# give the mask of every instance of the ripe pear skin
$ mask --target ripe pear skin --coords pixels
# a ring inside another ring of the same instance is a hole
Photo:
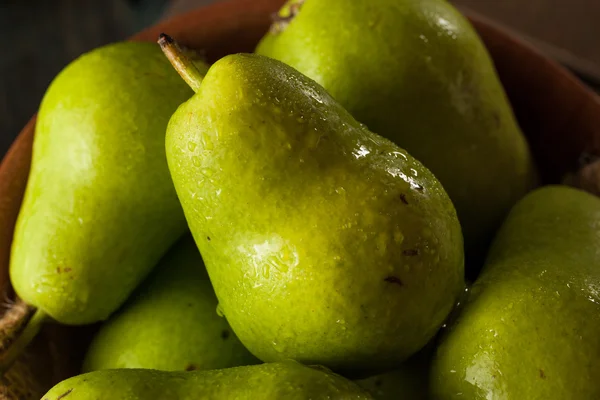
[[[258,399],[271,400],[287,399],[292,400],[319,399],[342,400],[367,400],[373,398],[354,383],[323,368],[305,366],[293,361],[275,363],[231,368],[218,370],[185,372],[170,372],[142,369],[129,369],[97,371],[71,378],[58,384],[45,395],[43,400],[95,400],[100,399],[123,400],[205,400],[221,399],[252,400]]]
[[[89,52],[68,65],[52,82],[41,103],[36,127],[30,176],[15,230],[10,267],[11,282],[20,298],[39,309],[60,323],[74,325],[93,323],[105,319],[118,308],[174,242],[186,232],[186,222],[169,175],[164,149],[164,134],[169,118],[176,108],[193,93],[181,80],[155,44],[126,42],[108,45]]]
[[[600,254],[598,240],[600,221],[600,199],[585,192],[563,186],[548,186],[532,192],[515,206],[497,235],[482,273],[471,289],[466,304],[444,335],[434,357],[431,379],[432,399],[600,399],[600,335]]]
[[[216,311],[218,302],[199,253],[191,235],[187,235],[174,246],[130,300],[102,326],[94,338],[86,355],[83,368],[84,372],[104,369],[137,368],[177,371],[217,369],[260,363],[257,359],[248,352],[231,330],[225,318],[219,316]]]
[[[324,365],[337,371],[353,372],[395,366],[424,346],[441,326],[463,288],[463,243],[459,224],[451,201],[435,177],[404,150],[360,125],[316,83],[279,61],[250,53],[225,56],[211,67],[195,96],[178,108],[168,125],[166,145],[168,164],[191,231],[203,257],[221,308],[238,337],[253,354],[267,363],[290,358],[304,363]]]
[[[489,54],[472,26],[447,0],[291,0],[279,12],[280,19],[258,45],[256,52],[285,62],[320,84],[359,121],[367,125],[369,129],[395,142],[430,169],[441,182],[455,205],[464,233],[468,269],[470,264],[480,266],[483,262],[486,249],[508,211],[535,183],[536,175],[528,145],[516,121]]]

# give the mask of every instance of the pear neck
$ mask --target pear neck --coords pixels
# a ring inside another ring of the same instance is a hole
[[[201,86],[204,76],[196,66],[192,60],[188,57],[175,40],[165,33],[161,33],[159,36],[158,43],[160,45],[161,49],[172,65],[186,83],[191,87],[193,91],[197,93]]]

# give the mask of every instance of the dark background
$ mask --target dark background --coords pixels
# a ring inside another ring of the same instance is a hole
[[[51,80],[65,65],[84,52],[104,44],[123,39],[160,19],[209,3],[214,0],[0,0],[0,139],[0,156],[4,154],[22,127],[36,111],[43,94]],[[576,72],[592,86],[600,87],[600,0],[463,0],[454,0],[458,5],[481,13],[512,30]]]
[[[88,50],[107,43],[123,39],[158,19],[165,5],[160,1],[94,0],[0,0],[0,118],[0,157],[4,152],[27,121],[36,111],[40,101],[49,83],[66,64]]]

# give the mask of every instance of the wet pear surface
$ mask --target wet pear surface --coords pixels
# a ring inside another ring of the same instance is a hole
[[[58,384],[44,396],[42,400],[95,400],[100,399],[123,400],[206,400],[221,399],[252,400],[258,399],[271,400],[287,399],[294,400],[322,399],[339,400],[368,400],[373,398],[351,381],[323,369],[307,367],[292,361],[208,371],[182,372],[166,372],[137,369],[98,371],[72,378]]]
[[[164,148],[164,137],[168,120],[179,104],[194,94],[181,80],[165,58],[157,45],[144,43],[120,43],[102,47],[82,56],[64,69],[51,84],[42,102],[37,121],[33,150],[32,167],[24,200],[15,231],[10,268],[11,281],[19,297],[42,310],[63,324],[86,324],[105,319],[122,304],[130,293],[186,229],[185,219],[170,178]]]
[[[518,126],[487,51],[471,25],[447,0],[292,0],[279,12],[284,21],[277,23],[256,49],[258,53],[283,61],[318,82],[359,121],[367,125],[370,130],[395,142],[430,169],[441,182],[455,204],[464,232],[467,257],[482,258],[487,245],[507,212],[533,186],[533,165],[527,144]]]
[[[217,314],[218,302],[198,250],[191,236],[186,236],[167,254],[140,289],[125,305],[121,311],[112,316],[100,329],[89,348],[84,362],[83,371],[87,372],[101,369],[140,368],[175,371],[208,370],[254,364],[260,362],[250,354],[236,337],[226,320]]]
[[[194,238],[199,247],[225,317],[247,348],[265,362],[290,358],[309,363],[317,363],[338,369],[370,369],[398,363],[422,347],[441,326],[463,286],[462,236],[454,208],[444,190],[430,172],[399,147],[362,127],[317,84],[281,62],[255,55],[233,55],[219,60],[208,72],[198,93],[177,110],[170,122],[167,135],[167,156],[174,183]]]
[[[481,277],[473,286],[467,303],[455,322],[445,334],[436,355],[431,379],[434,399],[600,399],[600,336],[600,253],[598,249],[600,226],[600,200],[592,195],[568,187],[550,186],[531,193],[514,208],[498,234]]]

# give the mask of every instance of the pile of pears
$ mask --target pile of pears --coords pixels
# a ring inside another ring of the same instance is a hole
[[[58,384],[42,397],[46,400],[323,399],[600,399],[600,254],[597,243],[600,231],[600,200],[585,191],[559,184],[540,186],[533,157],[483,43],[469,22],[446,0],[289,0],[274,18],[274,22],[253,53],[230,54],[209,65],[164,33],[156,43],[121,42],[100,47],[74,60],[53,80],[41,103],[36,127],[30,176],[14,234],[10,268],[11,283],[25,308],[23,326],[0,351],[0,369],[7,371],[43,324],[98,325],[78,374]]]

